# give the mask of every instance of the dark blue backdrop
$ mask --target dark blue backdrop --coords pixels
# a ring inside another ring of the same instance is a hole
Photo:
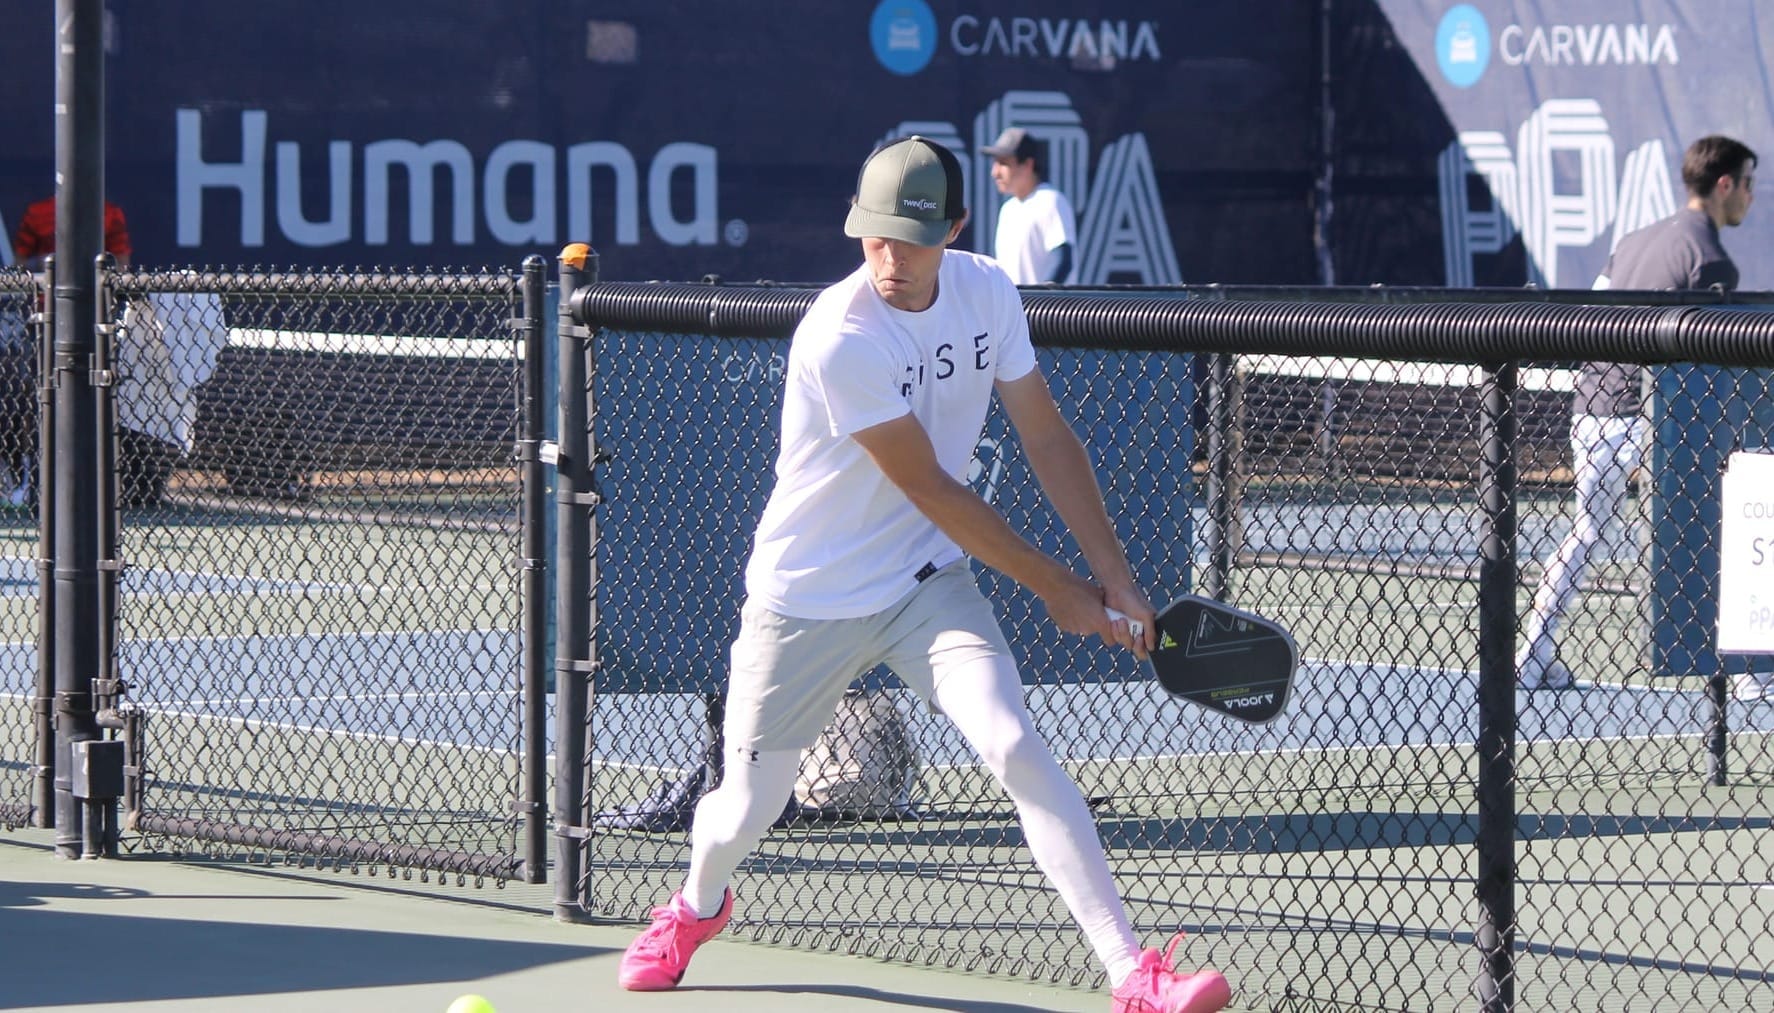
[[[506,265],[583,240],[599,248],[607,279],[836,280],[854,261],[838,227],[862,157],[884,136],[912,129],[956,144],[967,156],[975,223],[962,245],[987,249],[997,198],[976,149],[1013,118],[1053,141],[1055,168],[1085,220],[1087,280],[1297,282],[1316,279],[1308,196],[1316,169],[1315,0],[1282,0],[1257,24],[1232,0],[1192,3],[1185,17],[1163,3],[1105,0],[1086,9],[1057,0],[1001,5],[915,0],[837,4],[792,0],[767,6],[663,0],[310,2],[298,19],[279,7],[225,0],[189,0],[175,6],[111,0],[108,13],[108,192],[129,214],[140,262],[147,265]],[[13,225],[24,204],[53,190],[51,3],[16,4],[0,9],[0,61],[9,79],[0,167],[0,215]]]
[[[1055,177],[1081,210],[1085,281],[1588,286],[1615,238],[1680,200],[1679,153],[1699,134],[1721,131],[1774,151],[1774,85],[1763,72],[1774,29],[1753,0],[1571,0],[1553,5],[1527,0],[1278,0],[1274,3],[1026,0],[1011,9],[972,0],[881,0],[847,5],[790,0],[767,7],[688,0],[307,2],[299,19],[276,5],[200,0],[171,5],[111,0],[107,8],[109,193],[128,213],[143,265],[509,265],[581,240],[599,248],[607,278],[826,281],[842,276],[854,260],[837,227],[861,157],[886,134],[915,129],[966,149],[975,221],[962,246],[987,250],[997,198],[973,149],[1014,120],[1052,142]],[[53,191],[53,3],[0,6],[0,60],[9,84],[0,119],[0,216],[12,227],[26,203]],[[1726,240],[1743,265],[1745,289],[1774,288],[1774,215],[1755,213]]]

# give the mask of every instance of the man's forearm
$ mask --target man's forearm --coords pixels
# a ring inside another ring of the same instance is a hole
[[[1125,583],[1131,586],[1133,581],[1123,548],[1109,518],[1088,452],[1073,431],[1067,428],[1038,443],[1024,445],[1024,450],[1045,494],[1081,549],[1096,579],[1106,585]]]
[[[950,480],[906,493],[913,504],[969,555],[1042,596],[1058,582],[1080,578],[1056,559],[1036,547],[1012,528],[998,511],[967,486],[957,481]]]

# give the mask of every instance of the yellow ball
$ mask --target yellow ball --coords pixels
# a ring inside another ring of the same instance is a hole
[[[445,1013],[496,1013],[494,1006],[485,998],[477,994],[466,994],[455,999],[450,1005]]]

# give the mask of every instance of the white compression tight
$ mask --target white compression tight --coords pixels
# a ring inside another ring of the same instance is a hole
[[[1056,889],[1106,969],[1112,987],[1119,984],[1133,971],[1139,950],[1103,852],[1096,825],[1078,789],[1034,729],[1025,708],[1014,666],[1008,659],[994,659],[946,677],[936,690],[937,702],[1008,792],[1016,808],[1031,855]],[[732,874],[781,813],[799,770],[799,750],[760,751],[756,764],[737,762],[731,751],[721,786],[698,803],[692,830],[692,856],[683,894],[692,909],[705,918],[717,911]]]
[[[1630,473],[1640,465],[1649,433],[1649,421],[1640,416],[1613,417],[1573,416],[1571,441],[1574,467],[1575,508],[1571,529],[1546,564],[1526,626],[1526,643],[1521,656],[1545,663],[1556,657],[1556,634],[1577,595],[1590,564],[1590,555],[1622,512],[1628,496]]]

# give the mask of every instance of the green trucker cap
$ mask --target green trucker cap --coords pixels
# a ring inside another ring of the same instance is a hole
[[[845,235],[854,238],[880,238],[898,240],[924,246],[942,246],[953,222],[965,216],[960,162],[948,148],[921,136],[913,135],[888,141],[873,152],[863,166],[845,225]]]

